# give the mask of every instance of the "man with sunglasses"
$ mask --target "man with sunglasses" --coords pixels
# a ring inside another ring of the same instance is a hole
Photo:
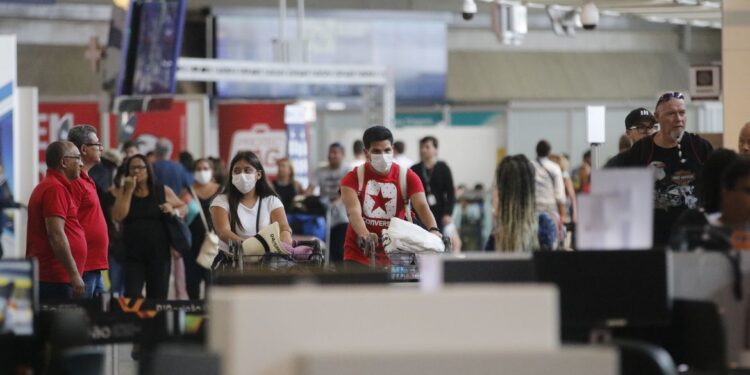
[[[649,136],[654,133],[657,121],[653,114],[648,110],[644,108],[638,108],[631,111],[625,118],[625,127],[626,131],[625,136],[630,142],[630,145],[626,148],[629,149],[634,144],[643,138]],[[620,153],[611,158],[606,164],[606,168],[615,167],[619,167],[624,165],[624,151],[621,149]],[[624,136],[621,141],[625,139]]]
[[[623,154],[623,166],[649,166],[655,170],[654,210],[654,247],[662,247],[667,244],[672,227],[679,216],[685,209],[698,207],[698,200],[695,190],[696,178],[701,172],[704,163],[713,149],[710,143],[696,134],[690,133],[685,130],[687,118],[684,95],[678,92],[668,92],[659,97],[653,116],[660,125],[659,132],[644,137],[634,144],[632,148]]]
[[[72,182],[79,178],[81,169],[83,165],[80,153],[73,143],[65,141],[56,141],[48,145],[46,152],[46,164],[48,168],[46,176],[34,189],[29,199],[28,209],[26,258],[37,258],[39,270],[39,297],[42,302],[84,297],[85,288],[82,276],[87,255],[87,243],[83,228],[78,219],[78,204],[72,193]]]
[[[108,258],[109,241],[107,224],[105,219],[95,181],[88,175],[91,168],[100,163],[103,150],[102,144],[97,136],[96,129],[90,125],[79,125],[71,128],[68,134],[68,140],[79,149],[83,165],[80,172],[80,178],[72,182],[72,194],[78,205],[78,218],[81,225],[86,228],[85,235],[88,245],[87,256],[83,276],[85,286],[86,298],[91,298],[106,291],[103,279],[102,271],[109,269]]]

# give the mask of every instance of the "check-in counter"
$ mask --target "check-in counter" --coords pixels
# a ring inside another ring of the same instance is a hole
[[[410,375],[419,374],[442,375],[495,375],[499,374],[518,375],[539,375],[553,373],[557,375],[619,375],[619,366],[617,350],[613,348],[588,346],[584,347],[566,347],[552,351],[518,351],[474,352],[458,351],[439,353],[352,353],[308,353],[297,358],[296,365],[296,375],[347,375],[351,374],[366,375]]]
[[[674,289],[674,298],[681,299],[710,301],[716,303],[724,322],[728,355],[731,367],[736,367],[740,364],[745,345],[745,339],[748,333],[748,302],[750,298],[750,279],[745,275],[750,274],[750,253],[740,252],[740,266],[743,276],[741,281],[742,285],[743,295],[741,299],[736,298],[734,292],[735,277],[731,264],[726,255],[718,252],[695,252],[683,253],[675,252],[672,257],[673,261],[674,279],[672,284]]]
[[[555,356],[560,350],[558,293],[551,285],[528,285],[498,286],[458,286],[427,293],[414,288],[366,287],[321,287],[307,286],[285,287],[216,287],[210,292],[208,339],[210,349],[221,356],[223,373],[229,375],[249,374],[284,375],[297,373],[298,358],[313,358],[312,354],[325,350],[331,353],[417,353],[423,356],[441,358],[441,353],[518,353],[516,363],[523,368],[522,355]]]

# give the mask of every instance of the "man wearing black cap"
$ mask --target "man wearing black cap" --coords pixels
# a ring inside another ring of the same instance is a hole
[[[655,170],[654,204],[654,247],[661,247],[667,244],[673,224],[685,209],[697,207],[698,201],[695,190],[696,178],[701,172],[704,164],[713,149],[709,142],[697,135],[686,131],[686,110],[683,93],[675,92],[668,92],[659,97],[653,114],[660,126],[659,131],[636,142],[631,149],[623,153],[624,166],[649,166]]]
[[[630,144],[633,145],[641,139],[650,136],[654,131],[657,121],[653,114],[648,110],[644,108],[638,108],[631,111],[625,118],[625,127],[626,131],[625,135],[630,140]],[[620,153],[609,160],[605,166],[606,168],[615,167],[620,167],[624,166],[624,153],[621,147]]]

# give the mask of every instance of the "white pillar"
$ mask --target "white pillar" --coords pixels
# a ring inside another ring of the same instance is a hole
[[[723,0],[723,12],[722,45],[724,121],[724,132],[723,141],[724,147],[737,150],[739,132],[742,126],[750,120],[750,108],[747,104],[750,100],[750,93],[748,89],[750,85],[750,74],[748,74],[748,61],[750,61],[750,1],[744,0]]]
[[[39,183],[39,165],[36,161],[39,156],[39,148],[38,89],[34,87],[18,87],[18,114],[19,124],[17,136],[18,145],[24,145],[18,148],[19,165],[16,182],[17,189],[16,201],[27,205],[33,188]],[[15,219],[16,254],[7,254],[12,257],[21,257],[25,256],[28,213],[24,210],[18,210]]]

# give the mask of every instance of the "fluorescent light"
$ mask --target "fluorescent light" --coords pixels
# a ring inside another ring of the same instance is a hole
[[[326,105],[326,109],[329,111],[344,111],[346,108],[346,104],[343,102],[333,101],[331,102],[327,102]]]

